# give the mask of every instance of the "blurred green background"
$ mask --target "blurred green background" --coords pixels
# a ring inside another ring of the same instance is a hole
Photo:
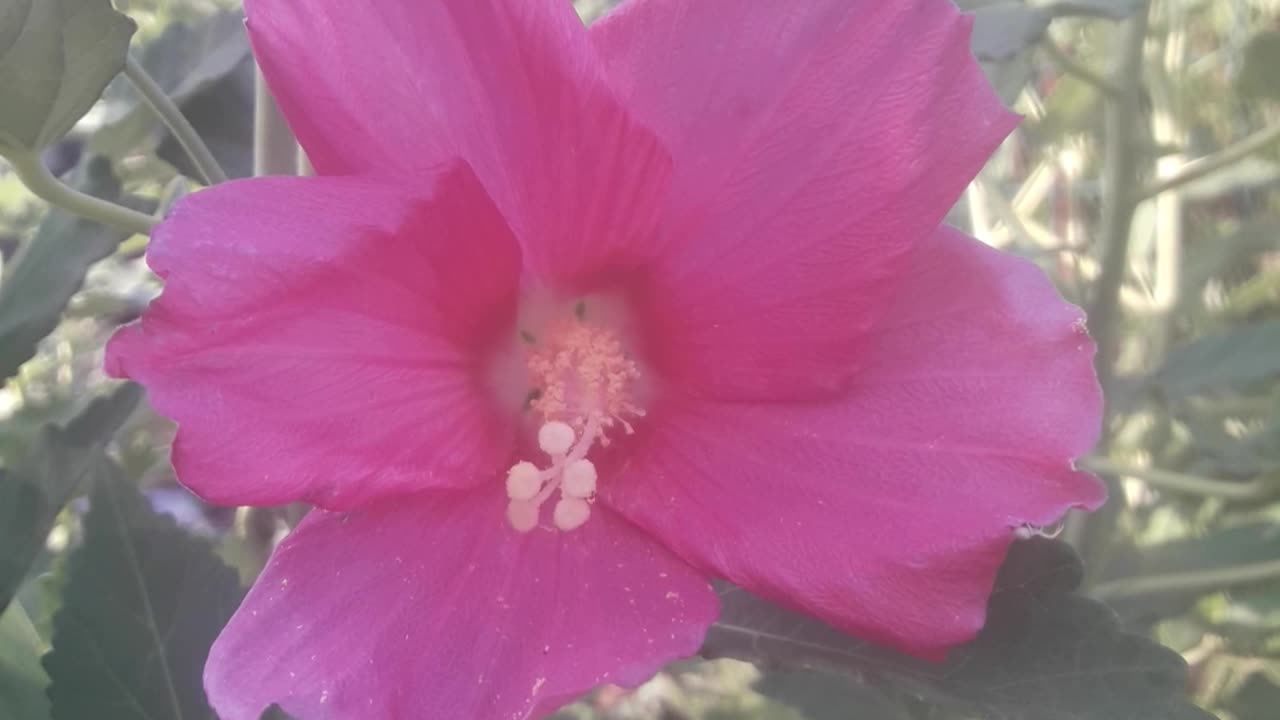
[[[1060,531],[1086,558],[1086,592],[1114,607],[1126,624],[1181,653],[1191,666],[1189,689],[1198,704],[1225,718],[1268,720],[1280,710],[1280,323],[1280,0],[1154,0],[1148,9],[1136,2],[1033,3],[971,0],[959,4],[983,13],[974,46],[1001,95],[1027,118],[969,189],[950,220],[988,243],[1037,261],[1068,298],[1089,310],[1110,410],[1104,440],[1084,463],[1109,480],[1114,497],[1104,512],[1070,519]],[[137,316],[159,287],[141,262],[146,240],[52,215],[0,164],[0,362],[17,357],[21,369],[0,390],[0,469],[14,467],[36,452],[45,423],[67,420],[112,387],[100,370],[103,344],[114,327]],[[140,23],[132,49],[162,86],[175,98],[232,176],[251,174],[254,72],[235,0],[116,0],[116,6]],[[129,86],[119,79],[70,137],[46,152],[46,164],[82,188],[149,211],[190,189],[188,160]],[[605,689],[566,712],[566,717],[669,718],[935,717],[851,712],[852,704],[870,702],[853,688],[814,687],[809,696],[847,691],[850,703],[776,703],[753,666],[726,660],[681,664],[633,693]],[[172,429],[143,406],[117,434],[112,453],[155,505],[216,542],[222,556],[249,581],[301,509],[237,510],[205,507],[177,486],[166,458]],[[64,560],[82,531],[76,503],[63,512],[18,600],[41,643],[48,644]],[[607,10],[610,0],[580,0],[579,9],[588,20]],[[34,357],[25,360],[23,347],[39,341]]]

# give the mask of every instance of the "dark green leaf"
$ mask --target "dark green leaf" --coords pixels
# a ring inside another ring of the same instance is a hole
[[[40,664],[40,657],[44,650],[39,637],[22,607],[16,603],[0,614],[0,716],[8,720],[46,720],[49,716],[49,703],[45,693],[48,678]]]
[[[253,170],[253,109],[255,86],[255,69],[251,58],[246,58],[235,70],[198,92],[191,94],[182,104],[182,110],[222,167],[233,178],[251,177]],[[171,133],[166,129],[156,151],[158,156],[189,177],[199,177],[189,157]]]
[[[96,465],[106,443],[137,405],[142,391],[134,384],[124,384],[111,395],[93,401],[84,412],[64,428],[46,427],[26,459],[7,473],[0,471],[0,562],[0,610],[8,604],[31,564],[41,550],[59,512]]]
[[[754,687],[759,693],[798,712],[807,720],[912,720],[910,715],[902,702],[889,696],[879,688],[871,686],[856,678],[815,669],[806,670],[767,671]]]
[[[1228,279],[1252,276],[1259,258],[1275,251],[1276,237],[1280,237],[1280,223],[1267,214],[1257,219],[1244,223],[1238,230],[1223,236],[1215,236],[1208,242],[1189,243],[1185,249],[1186,255],[1181,286],[1185,289],[1179,302],[1179,309],[1184,310],[1202,302],[1205,295],[1203,290],[1212,280],[1220,278]]]
[[[1273,674],[1269,676],[1263,672],[1257,672],[1248,678],[1240,689],[1229,701],[1228,708],[1238,720],[1261,720],[1275,717],[1276,711],[1280,706],[1280,678]]]
[[[190,720],[214,718],[203,692],[202,671],[209,647],[240,601],[241,592],[235,572],[219,561],[208,544],[185,533],[170,517],[156,514],[116,467],[104,463],[102,476],[91,495],[83,545],[71,556],[63,605],[54,620],[53,650],[43,661],[52,681],[50,692],[54,720],[135,720],[139,718]]]
[[[135,23],[114,10],[109,0],[0,0],[0,98],[0,154],[15,150],[39,150],[52,144],[68,132],[99,98],[109,81],[122,70]]]
[[[139,55],[139,62],[175,102],[223,166],[234,177],[244,177],[252,173],[252,115],[254,84],[254,70],[242,12],[226,11],[195,21],[169,24],[159,36],[147,44]],[[127,82],[121,82],[107,91],[105,125],[89,139],[90,149],[117,157],[137,150],[139,146],[154,140],[157,154],[187,176],[198,177],[186,154]]]
[[[295,720],[294,718],[286,713],[277,705],[272,705],[264,711],[259,720]]]
[[[818,621],[787,611],[734,587],[722,591],[722,617],[708,634],[704,653],[715,656],[730,655],[764,663],[823,669],[889,683],[937,701],[968,708],[990,720],[1197,720],[1210,717],[1183,699],[1186,666],[1178,655],[1143,638],[1122,632],[1113,614],[1100,604],[1074,594],[1083,573],[1078,557],[1065,543],[1038,539],[1015,544],[1001,571],[988,608],[988,624],[973,643],[953,650],[945,664],[929,664],[845,636]]]
[[[51,208],[33,239],[7,269],[0,290],[0,381],[15,374],[21,365],[35,355],[38,342],[55,329],[69,300],[81,287],[85,274],[93,264],[112,254],[128,233]],[[72,184],[86,193],[114,202],[121,200],[121,186],[106,158],[92,158],[80,169]]]
[[[1258,33],[1252,37],[1245,50],[1243,67],[1238,75],[1236,83],[1237,91],[1244,97],[1258,99],[1280,100],[1280,75],[1275,71],[1280,65],[1280,30],[1265,30]]]
[[[1220,390],[1269,381],[1280,376],[1280,318],[1245,324],[1208,334],[1169,353],[1164,366],[1153,376],[1153,383],[1168,395],[1190,395],[1212,390]]]

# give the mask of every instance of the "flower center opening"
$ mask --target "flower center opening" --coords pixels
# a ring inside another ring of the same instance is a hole
[[[589,519],[598,481],[597,467],[588,457],[593,448],[610,445],[610,434],[634,432],[629,419],[642,417],[645,411],[635,404],[636,387],[642,373],[615,331],[588,318],[585,300],[577,302],[570,317],[556,317],[540,332],[520,331],[526,366],[532,387],[525,406],[538,422],[537,444],[547,458],[542,467],[526,459],[514,464],[506,474],[507,518],[514,529],[528,533],[540,524],[541,508],[554,495],[558,495],[551,514],[552,523],[559,531],[570,531],[582,526]]]

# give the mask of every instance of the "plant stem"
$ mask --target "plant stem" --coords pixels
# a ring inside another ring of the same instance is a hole
[[[255,93],[254,150],[254,175],[295,175],[298,169],[298,149],[293,135],[259,68],[256,78]]]
[[[1149,198],[1198,180],[1244,159],[1275,142],[1280,141],[1280,122],[1255,133],[1240,141],[1220,151],[1188,163],[1182,169],[1178,174],[1168,177],[1140,190],[1134,195],[1133,200],[1138,201]]]
[[[1138,121],[1141,116],[1140,101],[1144,51],[1148,14],[1146,7],[1126,24],[1115,74],[1115,82],[1122,91],[1107,104],[1105,114],[1106,140],[1103,186],[1105,192],[1101,233],[1103,248],[1101,273],[1096,285],[1089,314],[1089,328],[1097,346],[1096,362],[1100,383],[1109,396],[1117,357],[1120,308],[1119,297],[1127,266],[1130,235],[1135,205],[1127,189],[1133,186],[1138,171],[1137,135]]]
[[[1089,457],[1078,463],[1085,469],[1101,474],[1133,477],[1159,488],[1181,493],[1221,498],[1227,500],[1237,501],[1262,499],[1272,492],[1270,485],[1260,481],[1236,482],[1209,478],[1146,467],[1122,465],[1103,457]]]
[[[1121,91],[1117,94],[1105,96],[1105,142],[1101,239],[1102,243],[1101,271],[1094,288],[1088,315],[1088,328],[1096,343],[1095,365],[1105,400],[1103,434],[1096,452],[1105,456],[1111,444],[1110,424],[1112,389],[1117,351],[1121,294],[1127,262],[1130,234],[1135,207],[1126,191],[1136,179],[1138,166],[1136,131],[1141,112],[1140,103],[1145,42],[1150,18],[1150,3],[1144,2],[1122,28],[1111,82]],[[1088,567],[1101,560],[1112,541],[1113,525],[1118,514],[1117,502],[1113,500],[1092,516],[1074,515],[1068,518],[1065,531],[1067,539],[1078,547]],[[1109,480],[1108,488],[1113,498],[1117,496],[1118,484]]]
[[[126,60],[124,73],[142,97],[167,127],[192,160],[204,183],[208,185],[226,182],[228,177],[202,139],[176,105],[131,54]]]
[[[1207,592],[1245,583],[1253,583],[1280,577],[1280,559],[1223,568],[1145,576],[1116,580],[1099,584],[1088,592],[1093,597],[1100,600],[1113,600],[1119,598],[1128,598],[1165,592],[1194,591]]]
[[[149,235],[158,221],[146,214],[85,194],[65,185],[48,170],[37,153],[29,151],[14,151],[7,158],[18,177],[31,192],[52,205],[88,219],[132,233]]]

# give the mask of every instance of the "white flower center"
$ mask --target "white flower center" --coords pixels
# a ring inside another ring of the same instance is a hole
[[[573,319],[554,324],[542,335],[522,333],[527,349],[527,368],[534,387],[528,407],[541,421],[537,433],[538,447],[549,457],[545,468],[524,459],[511,467],[506,478],[508,520],[517,531],[529,532],[539,525],[543,503],[559,493],[551,517],[554,527],[564,532],[576,529],[589,519],[599,477],[594,463],[587,457],[593,448],[610,444],[606,432],[619,425],[628,435],[634,431],[626,417],[643,417],[644,411],[633,404],[635,386],[641,373],[613,331],[586,321],[583,304],[578,304]]]

